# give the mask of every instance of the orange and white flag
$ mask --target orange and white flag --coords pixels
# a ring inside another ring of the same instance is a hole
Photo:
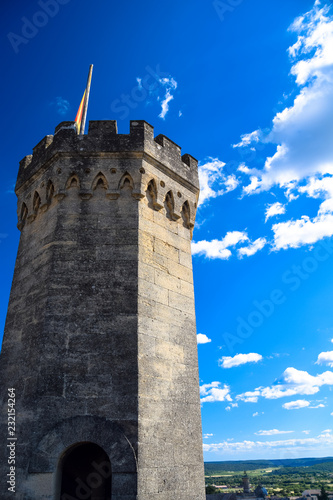
[[[77,133],[78,135],[80,132],[81,126],[83,113],[83,109],[85,100],[86,90],[85,90],[79,107],[77,113],[75,120],[76,127]]]

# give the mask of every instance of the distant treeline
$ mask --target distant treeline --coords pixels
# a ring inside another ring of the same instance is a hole
[[[205,475],[214,475],[223,472],[239,472],[273,468],[282,467],[287,468],[286,472],[282,470],[272,472],[275,474],[293,473],[289,468],[298,468],[307,467],[306,472],[329,472],[333,471],[333,457],[326,457],[324,458],[307,458],[293,459],[269,460],[232,461],[205,462]],[[295,473],[304,472],[304,469],[298,469]]]
[[[286,467],[273,471],[269,475],[286,475],[295,474],[324,473],[328,473],[333,472],[333,462],[325,462],[314,465],[310,466],[294,467]]]

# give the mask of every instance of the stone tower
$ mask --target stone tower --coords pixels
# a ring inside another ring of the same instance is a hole
[[[70,500],[76,499],[107,500],[204,500],[204,484],[193,283],[190,245],[199,191],[197,161],[188,154],[181,156],[181,148],[163,135],[154,138],[153,128],[145,121],[131,121],[129,134],[117,134],[116,121],[90,121],[88,135],[77,136],[72,122],[64,122],[57,126],[54,136],[46,136],[20,164],[16,190],[18,198],[18,225],[21,235],[10,298],[0,362],[1,392],[1,499],[13,499],[10,480],[15,483],[16,498],[22,500]],[[9,438],[7,423],[8,388],[15,389],[15,433]],[[16,456],[13,470],[8,463],[10,452]]]

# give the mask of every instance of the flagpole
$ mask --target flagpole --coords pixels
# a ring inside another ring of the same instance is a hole
[[[87,113],[89,99],[91,82],[92,75],[93,65],[90,65],[88,77],[85,97],[83,110],[81,126],[80,131],[80,135],[84,135],[85,126]]]

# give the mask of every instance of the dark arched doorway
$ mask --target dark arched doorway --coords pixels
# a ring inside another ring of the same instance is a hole
[[[65,455],[62,461],[61,488],[60,500],[111,500],[111,464],[108,456],[102,448],[94,443],[87,442],[75,445],[70,448]]]

